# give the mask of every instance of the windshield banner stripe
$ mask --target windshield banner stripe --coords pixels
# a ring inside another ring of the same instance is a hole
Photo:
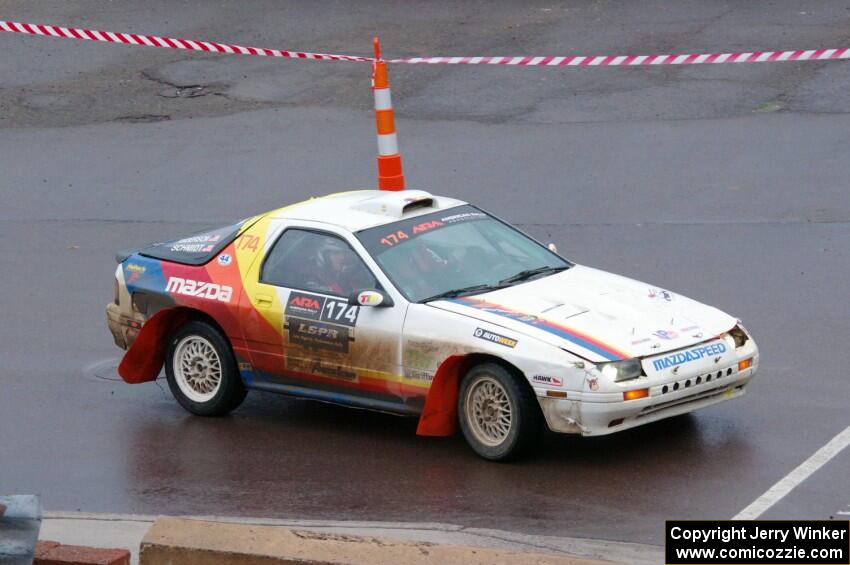
[[[632,357],[627,353],[622,351],[593,337],[549,320],[511,309],[507,307],[480,299],[471,297],[459,297],[447,301],[481,310],[518,321],[547,332],[562,338],[599,355],[610,361],[622,360]]]

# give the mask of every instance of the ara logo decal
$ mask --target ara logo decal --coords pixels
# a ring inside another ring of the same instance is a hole
[[[200,282],[189,279],[185,279],[177,277],[170,277],[167,282],[166,291],[182,295],[199,297],[224,302],[230,302],[233,291],[232,287],[208,282]]]
[[[292,292],[289,297],[285,311],[286,316],[295,315],[312,319],[318,319],[327,298],[311,294],[298,292]]]
[[[670,367],[674,367],[674,372],[680,365],[701,359],[707,356],[711,356],[720,355],[726,352],[727,348],[723,342],[716,343],[695,348],[684,352],[677,353],[653,360],[653,367],[658,371]]]
[[[437,228],[442,227],[444,224],[438,220],[434,220],[430,221],[427,221],[414,226],[413,229],[413,233],[417,234]]]
[[[653,332],[653,336],[654,335],[662,339],[669,340],[675,339],[678,337],[678,333],[674,331],[668,330],[660,330]]]
[[[218,264],[221,266],[227,266],[231,264],[232,262],[232,256],[228,254],[223,254],[218,256]]]
[[[533,382],[546,385],[559,387],[563,386],[563,380],[559,377],[544,375],[535,375],[531,378]]]
[[[316,310],[320,308],[320,303],[315,299],[309,297],[303,296],[299,296],[294,298],[290,301],[290,305],[308,309],[312,310]]]

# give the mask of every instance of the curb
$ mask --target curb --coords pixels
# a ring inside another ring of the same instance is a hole
[[[179,518],[162,518],[157,520],[142,541],[140,552],[140,565],[198,565],[204,563],[226,563],[230,565],[246,565],[255,563],[296,565],[317,563],[346,565],[387,564],[404,563],[413,565],[439,563],[443,565],[480,564],[507,565],[530,563],[542,565],[607,565],[607,562],[551,554],[525,553],[497,549],[394,540],[383,538],[294,530],[278,527],[202,521]]]
[[[632,565],[656,565],[664,560],[663,547],[633,542],[534,534],[466,526],[448,523],[293,519],[197,515],[179,517],[202,521],[273,527],[333,534],[388,538],[398,541],[412,541],[480,547],[519,552],[545,553]],[[46,539],[55,539],[64,543],[106,547],[125,547],[131,550],[131,563],[137,563],[140,543],[149,529],[160,516],[148,515],[47,511],[44,515],[42,531]]]

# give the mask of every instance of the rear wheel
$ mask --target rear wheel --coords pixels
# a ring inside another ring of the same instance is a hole
[[[481,457],[496,461],[505,461],[518,457],[532,445],[540,434],[541,420],[539,405],[531,389],[505,368],[495,363],[488,363],[474,366],[465,376],[461,384],[458,400],[458,414],[461,431],[470,447]]]
[[[170,340],[166,356],[166,374],[170,389],[176,400],[188,411],[194,414],[204,416],[223,416],[239,406],[244,399],[246,392],[238,372],[236,363],[228,342],[215,327],[205,322],[199,321],[190,321],[177,329]]]

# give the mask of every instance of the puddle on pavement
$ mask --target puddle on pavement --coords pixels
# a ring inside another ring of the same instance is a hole
[[[119,358],[110,358],[104,360],[98,361],[88,365],[83,368],[83,375],[87,380],[106,381],[123,381],[116,371],[120,360]]]
[[[82,369],[83,376],[86,380],[102,382],[105,381],[112,381],[123,382],[123,379],[118,375],[117,368],[120,362],[120,358],[108,358],[89,364]],[[157,382],[165,379],[164,371],[161,371],[156,380]]]

